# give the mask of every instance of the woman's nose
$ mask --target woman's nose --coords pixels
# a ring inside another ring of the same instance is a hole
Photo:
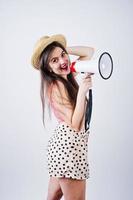
[[[60,63],[61,65],[65,64],[65,62],[64,58],[60,58]]]

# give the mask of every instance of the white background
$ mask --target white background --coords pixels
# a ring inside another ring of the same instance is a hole
[[[61,0],[48,1],[42,0],[18,0],[0,0],[0,69],[0,135],[0,199],[5,200],[45,200],[47,195],[47,189],[49,177],[46,168],[46,160],[45,153],[47,142],[52,130],[55,126],[56,122],[46,120],[48,124],[47,129],[44,129],[42,121],[42,112],[40,96],[40,73],[31,66],[30,60],[35,42],[43,35],[63,34],[67,37],[67,46],[78,45],[85,45],[95,47],[96,49],[110,52],[113,58],[114,64],[114,69],[112,77],[106,81],[101,79],[99,75],[93,76],[93,110],[91,124],[91,130],[89,144],[90,177],[87,181],[87,199],[94,200],[131,200],[133,196],[132,190],[133,180],[132,172],[133,168],[133,160],[132,156],[133,146],[132,142],[133,138],[132,80],[133,72],[132,66],[133,52],[133,25],[132,21],[133,17],[133,1],[129,0],[92,0],[69,0],[65,1]]]

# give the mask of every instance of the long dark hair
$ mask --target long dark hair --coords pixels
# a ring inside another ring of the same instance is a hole
[[[43,124],[45,127],[44,117],[45,109],[46,101],[48,108],[49,108],[49,102],[47,102],[48,93],[48,90],[52,83],[56,84],[58,86],[57,80],[61,81],[66,89],[68,96],[69,99],[73,109],[75,108],[77,96],[78,90],[79,87],[77,82],[74,77],[74,75],[70,72],[67,76],[67,80],[61,76],[53,72],[54,71],[50,72],[49,60],[49,56],[53,50],[57,47],[59,47],[61,48],[68,54],[65,48],[61,44],[57,42],[53,42],[44,49],[40,56],[40,63],[39,61],[40,69],[41,82],[40,91],[40,95],[42,104],[42,108],[43,112],[42,115],[43,120]],[[51,116],[50,108],[49,111],[49,115]]]

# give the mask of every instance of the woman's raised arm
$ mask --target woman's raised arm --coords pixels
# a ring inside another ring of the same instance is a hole
[[[70,47],[66,47],[66,49],[68,53],[68,54],[73,55],[79,56],[78,60],[90,60],[92,57],[95,51],[96,50],[92,47],[84,46],[68,46]]]

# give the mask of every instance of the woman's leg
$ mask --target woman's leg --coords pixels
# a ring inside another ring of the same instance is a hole
[[[50,177],[48,188],[48,191],[47,200],[60,200],[63,195],[61,188],[59,184],[59,182],[58,178],[54,177]]]
[[[85,200],[86,190],[86,180],[81,180],[66,178],[59,178],[59,183],[64,196],[64,199],[67,200]]]

